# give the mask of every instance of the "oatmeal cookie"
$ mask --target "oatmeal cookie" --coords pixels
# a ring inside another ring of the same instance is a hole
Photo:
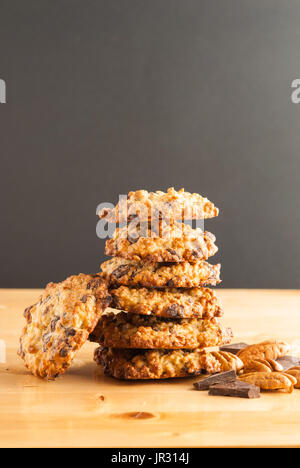
[[[155,288],[175,287],[176,288],[190,288],[210,285],[214,286],[220,283],[220,264],[213,265],[201,260],[194,263],[185,262],[177,263],[147,263],[124,259],[120,257],[115,257],[101,264],[101,268],[105,276],[112,286],[119,286],[123,285],[128,286]]]
[[[230,342],[233,335],[232,330],[221,326],[217,319],[163,319],[159,317],[151,316],[146,316],[122,312],[117,314],[112,313],[102,317],[94,331],[90,336],[90,340],[97,342],[104,347],[115,348],[158,349],[193,349],[203,347],[211,347],[216,346]]]
[[[140,225],[137,227],[131,224],[121,228],[117,228],[112,238],[106,241],[106,245],[105,254],[111,256],[115,256],[138,261],[159,262],[189,262],[194,263],[200,260],[205,260],[216,253],[218,249],[215,244],[215,237],[212,233],[198,229],[192,229],[188,224],[176,223],[169,225],[165,223],[161,223],[156,231],[156,226]]]
[[[130,288],[126,286],[120,286],[119,288],[110,290],[113,298],[112,307],[123,311],[146,315],[154,315],[162,317],[181,318],[210,318],[222,315],[222,309],[214,291],[208,288],[176,289],[171,289],[167,288],[163,290],[140,288]]]
[[[207,199],[196,193],[191,194],[183,189],[176,191],[173,187],[168,189],[167,194],[161,191],[149,192],[145,190],[131,191],[125,199],[117,204],[114,209],[102,209],[99,214],[100,218],[104,218],[109,222],[122,223],[133,218],[138,217],[142,222],[152,218],[163,218],[172,220],[181,219],[179,220],[212,218],[218,216],[219,210]]]
[[[105,373],[113,377],[120,379],[160,379],[182,377],[197,375],[204,373],[215,373],[230,370],[234,370],[239,371],[241,367],[241,361],[234,355],[224,363],[218,359],[217,353],[213,353],[203,350],[138,350],[101,348],[95,349],[94,358],[97,364],[104,366]],[[231,353],[223,353],[228,355]]]
[[[111,297],[108,293],[106,280],[100,275],[90,275],[80,274],[76,276],[72,276],[60,283],[49,283],[37,303],[25,310],[24,315],[27,322],[20,339],[18,354],[24,361],[26,366],[34,375],[53,379],[64,373],[71,363],[77,350],[87,341],[89,335],[97,324],[102,313],[110,303]]]

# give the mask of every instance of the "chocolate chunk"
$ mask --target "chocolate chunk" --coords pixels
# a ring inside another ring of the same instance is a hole
[[[55,316],[52,320],[50,325],[51,329],[51,332],[54,332],[55,331],[57,322],[61,319],[60,318],[59,316]]]
[[[105,341],[104,335],[100,335],[99,340],[99,344],[104,344],[104,340]]]
[[[209,395],[234,397],[245,398],[253,399],[252,398],[260,398],[260,388],[254,385],[244,382],[237,380],[229,382],[216,384],[209,387]]]
[[[28,323],[31,323],[32,319],[31,312],[31,310],[33,306],[29,306],[31,307],[26,308],[24,312],[24,316]]]
[[[198,390],[208,390],[210,386],[217,384],[231,382],[235,380],[236,380],[236,373],[233,369],[229,371],[211,375],[203,379],[198,382],[194,383],[194,387]]]
[[[65,349],[61,349],[59,354],[61,358],[62,357],[63,358],[67,356],[68,355],[68,351]]]
[[[166,308],[165,312],[172,317],[178,317],[182,316],[182,315],[184,311],[184,307],[181,305],[175,303]]]
[[[239,351],[247,347],[248,345],[248,344],[241,342],[239,343],[238,343],[227,345],[222,346],[218,349],[220,349],[220,351],[224,351],[229,352],[236,355]]]
[[[173,280],[172,279],[167,282],[167,287],[172,288],[173,288],[175,284]]]
[[[188,364],[184,364],[184,365],[182,369],[183,372],[189,374],[189,365]]]
[[[203,256],[203,253],[201,248],[199,246],[198,250],[193,250],[191,253],[191,255],[194,256],[192,257],[196,259],[200,257],[200,255]]]
[[[95,278],[95,279],[89,282],[87,285],[87,289],[96,289],[101,283],[101,279],[99,279],[97,280],[96,278],[99,278],[98,275],[94,275],[93,278]]]
[[[119,305],[119,301],[117,297],[113,296],[112,297],[112,302],[111,306],[114,308],[116,308],[120,307]]]
[[[74,330],[74,329],[70,327],[65,329],[65,334],[67,337],[71,337],[76,335],[76,330]]]
[[[95,289],[96,289],[100,286],[101,282],[101,279],[94,281],[93,285],[92,283],[92,288]]]
[[[121,265],[112,272],[112,278],[118,279],[127,274],[128,274],[129,270],[130,270],[130,266],[128,265]]]
[[[105,308],[109,306],[110,306],[110,305],[112,301],[112,297],[109,295],[108,295],[101,299],[101,301],[102,307]]]
[[[97,335],[93,333],[92,332],[89,336],[88,340],[91,342],[93,342],[97,343],[98,339]]]
[[[178,254],[174,249],[170,249],[170,248],[166,250],[173,256],[178,258]]]
[[[296,366],[300,366],[300,358],[291,356],[284,356],[282,357],[277,359],[277,362],[281,364],[283,368],[283,371],[285,371],[291,368]]]
[[[30,310],[31,310],[33,306],[29,306],[29,307],[25,309],[24,313],[24,317],[27,318],[27,316],[30,312]]]
[[[191,368],[190,364],[185,364],[182,369],[183,372],[190,376],[196,376],[202,373],[200,372],[202,371],[197,370],[196,372],[193,368]]]
[[[48,314],[51,309],[50,310],[50,306],[47,306],[43,312],[43,314],[44,316]]]
[[[85,296],[82,296],[81,301],[82,303],[86,303],[87,301],[88,296],[87,295],[83,295]]]
[[[47,333],[42,336],[42,340],[45,345],[48,344],[51,339],[52,335],[48,333]]]

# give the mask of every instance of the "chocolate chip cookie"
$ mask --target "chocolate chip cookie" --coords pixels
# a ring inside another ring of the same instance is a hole
[[[101,268],[106,278],[112,286],[120,286],[122,285],[129,286],[155,288],[190,288],[210,285],[214,286],[220,283],[220,264],[213,265],[201,260],[194,263],[185,262],[177,263],[147,263],[124,259],[120,257],[115,257],[101,264]]]
[[[157,317],[122,312],[117,314],[109,314],[102,317],[89,339],[98,343],[105,347],[116,348],[159,349],[191,349],[216,346],[230,342],[233,335],[231,329],[221,326],[217,319],[164,319]]]
[[[207,231],[203,232],[200,228],[194,229],[187,224],[179,223],[170,224],[164,223],[159,224],[158,233],[152,226],[136,225],[131,224],[122,228],[117,228],[112,238],[106,241],[105,255],[121,257],[131,260],[154,262],[187,262],[194,263],[200,260],[205,260],[216,253],[218,249],[215,244],[215,236]]]
[[[99,214],[100,218],[105,218],[108,222],[121,223],[125,222],[133,218],[137,217],[142,221],[147,221],[152,218],[163,218],[173,220],[179,219],[180,220],[212,218],[218,216],[219,210],[207,199],[196,193],[191,194],[183,189],[177,191],[172,187],[167,190],[167,193],[161,191],[149,192],[145,190],[131,191],[125,199],[117,204],[114,209],[103,209]]]
[[[25,310],[24,315],[27,322],[20,339],[19,355],[24,361],[27,368],[35,375],[44,378],[53,379],[67,370],[73,360],[75,353],[87,340],[89,335],[97,324],[102,313],[111,302],[111,297],[108,293],[107,282],[102,275],[90,275],[80,274],[76,276],[72,276],[60,283],[49,283],[37,303]]]
[[[228,357],[218,356],[219,352],[210,352],[203,350],[138,350],[120,349],[102,348],[100,347],[95,350],[94,359],[97,364],[104,366],[105,373],[113,377],[120,379],[161,379],[194,376],[203,373],[212,373],[223,372],[234,369],[237,373],[241,370],[242,364],[238,357],[229,353],[222,353]]]
[[[111,294],[113,298],[112,307],[123,311],[146,315],[153,315],[162,317],[181,318],[210,318],[222,315],[222,309],[214,290],[207,288],[177,289],[168,289],[161,290],[142,288],[131,288],[124,286],[120,286],[119,288],[110,290]]]

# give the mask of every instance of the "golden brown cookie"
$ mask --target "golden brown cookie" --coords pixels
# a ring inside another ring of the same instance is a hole
[[[177,192],[173,187],[168,189],[167,194],[161,191],[151,192],[144,190],[139,190],[134,192],[130,192],[125,200],[118,203],[114,209],[103,209],[99,214],[100,218],[105,218],[108,222],[121,223],[125,222],[137,216],[142,221],[146,221],[152,218],[164,218],[172,220],[180,219],[180,220],[212,218],[218,216],[219,210],[207,199],[196,193],[185,192],[183,188]]]
[[[178,289],[168,289],[161,290],[142,288],[130,288],[126,286],[120,286],[119,288],[110,290],[113,297],[112,307],[123,311],[146,315],[154,315],[162,317],[181,318],[210,318],[222,315],[222,309],[215,293],[212,289],[206,288]]]
[[[101,264],[101,268],[105,276],[112,286],[122,286],[120,285],[153,288],[163,288],[167,287],[176,288],[190,288],[210,285],[214,286],[220,283],[220,264],[213,265],[201,260],[194,263],[185,262],[177,263],[148,263],[129,260],[119,257],[115,257]]]
[[[26,366],[34,375],[53,379],[65,372],[70,365],[76,352],[86,341],[98,322],[102,313],[110,303],[111,298],[107,290],[107,281],[100,275],[90,275],[80,274],[76,276],[72,276],[60,283],[49,283],[37,303],[25,310],[24,315],[27,321],[22,333],[18,353],[24,361]]]
[[[233,335],[232,330],[221,326],[217,319],[163,319],[159,317],[125,313],[125,311],[117,314],[112,313],[102,317],[94,331],[90,336],[90,340],[97,342],[105,347],[114,348],[158,349],[191,349],[216,346],[230,342]]]
[[[130,225],[121,228],[117,228],[112,238],[106,241],[106,245],[105,254],[111,256],[117,256],[131,260],[153,262],[189,262],[194,263],[200,260],[207,260],[207,258],[214,255],[218,250],[215,244],[215,236],[209,232],[203,232],[200,228],[192,229],[188,224],[177,223],[170,225],[163,223],[156,224],[155,228],[142,225],[135,226],[131,222]]]
[[[113,377],[120,379],[162,379],[191,376],[203,373],[215,373],[233,369],[239,371],[242,362],[235,356],[227,361],[226,365],[219,360],[219,358],[212,353],[204,350],[138,350],[120,349],[98,348],[95,351],[94,358],[97,364],[104,366],[105,373]]]

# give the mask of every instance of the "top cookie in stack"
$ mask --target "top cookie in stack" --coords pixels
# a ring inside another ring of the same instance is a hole
[[[212,218],[218,216],[219,210],[207,199],[196,193],[192,194],[182,189],[177,191],[173,188],[169,188],[166,193],[161,191],[149,192],[145,190],[131,191],[126,198],[122,198],[114,209],[110,209],[104,208],[99,214],[99,218],[105,218],[107,222],[120,223],[127,223],[130,219],[138,217],[140,222],[148,221],[154,218],[159,218],[171,221],[187,219],[203,219]]]
[[[171,187],[167,193],[161,192],[149,193],[143,190],[129,193],[127,200],[112,210],[104,210],[99,214],[109,222],[126,223],[125,226],[117,228],[112,238],[106,242],[106,254],[115,257],[101,265],[103,273],[109,281],[114,308],[124,311],[118,314],[110,314],[101,320],[90,339],[97,342],[102,346],[95,351],[95,361],[103,365],[108,374],[118,378],[135,379],[181,377],[198,374],[203,371],[216,372],[240,367],[237,359],[228,353],[208,352],[203,348],[229,343],[232,336],[231,329],[222,327],[217,318],[222,315],[222,309],[214,291],[205,286],[216,285],[220,282],[220,265],[211,265],[205,261],[217,252],[214,235],[199,228],[195,229],[179,221],[186,220],[210,218],[218,215],[218,209],[208,200],[197,194],[191,194],[181,189],[178,193]]]

